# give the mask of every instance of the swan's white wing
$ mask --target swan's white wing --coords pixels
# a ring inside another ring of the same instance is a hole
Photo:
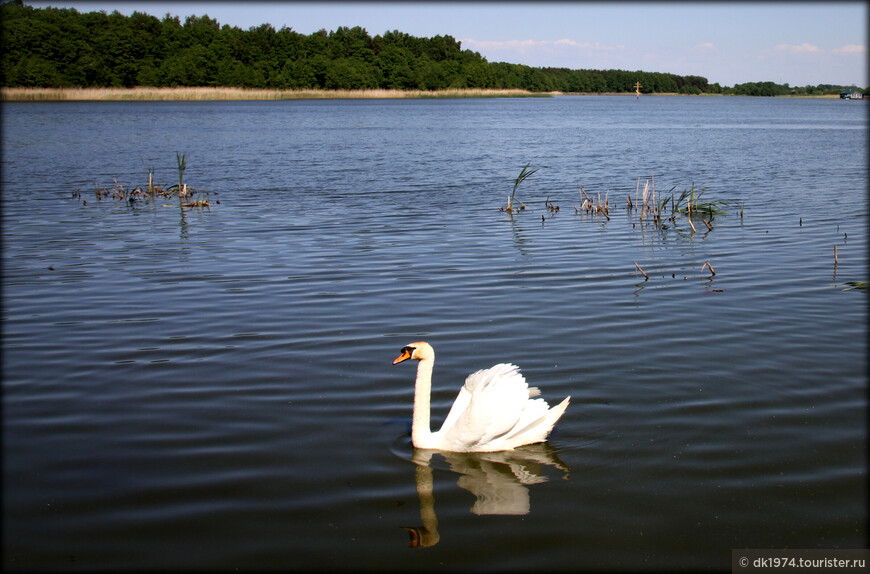
[[[540,398],[535,398],[527,401],[519,418],[514,426],[505,436],[506,439],[518,437],[526,433],[546,416],[549,406],[545,400]]]
[[[472,450],[482,445],[487,445],[512,430],[521,419],[524,407],[529,400],[529,388],[517,366],[508,364],[499,364],[489,369],[478,371],[468,376],[458,399],[468,400],[468,404],[459,412],[452,409],[447,419],[453,423],[448,427],[445,420],[442,438],[445,448],[460,450]]]
[[[460,390],[448,414],[443,423],[439,433],[443,434],[447,434],[449,430],[453,427],[466,410],[471,400],[471,394],[467,388],[464,385]]]

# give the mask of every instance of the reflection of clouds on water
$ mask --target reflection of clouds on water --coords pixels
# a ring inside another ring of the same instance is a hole
[[[415,481],[420,505],[421,527],[405,527],[410,536],[409,547],[426,547],[438,544],[440,537],[434,503],[433,476],[433,466],[440,469],[437,459],[433,460],[433,455],[437,455],[445,461],[450,471],[459,474],[457,485],[476,496],[476,500],[470,511],[477,515],[527,515],[531,509],[530,492],[526,486],[546,482],[549,478],[543,474],[546,467],[551,466],[564,472],[562,478],[567,480],[571,470],[559,459],[554,450],[548,443],[539,443],[508,451],[485,453],[456,453],[432,450],[414,449],[412,459],[415,464]]]

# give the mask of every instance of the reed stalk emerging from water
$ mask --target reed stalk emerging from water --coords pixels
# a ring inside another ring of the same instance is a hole
[[[635,264],[635,265],[638,271],[645,277],[645,281],[649,279],[649,277],[639,265],[636,261]]]
[[[143,158],[142,162],[144,166],[148,173],[148,180],[147,191],[149,195],[154,195],[153,172],[153,167],[148,167]]]
[[[506,210],[509,214],[513,212],[516,201],[516,192],[518,187],[523,181],[540,169],[538,168],[529,169],[530,163],[527,163],[522,169],[520,173],[515,180],[512,193],[508,200],[508,204]],[[525,205],[520,201],[520,209],[524,209]]]
[[[183,175],[186,168],[186,153],[181,153],[177,152],[177,158],[179,181],[178,188],[178,192],[179,198],[188,194],[185,186],[183,183]]]

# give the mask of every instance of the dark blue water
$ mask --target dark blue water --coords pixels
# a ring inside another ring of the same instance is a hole
[[[5,568],[399,569],[728,569],[731,548],[854,548],[866,546],[867,292],[850,288],[867,278],[867,105],[836,100],[669,97],[558,97],[528,99],[4,104],[2,112],[3,558]],[[496,456],[413,453],[407,436],[415,369],[390,363],[403,345],[422,338],[436,347],[432,416],[437,427],[467,374],[503,361],[515,362],[552,405],[570,393],[573,402],[546,444]],[[657,194],[704,187],[706,200],[730,200],[708,227],[681,216],[658,227],[625,205],[654,175]],[[148,166],[165,187],[177,183],[176,152],[186,153],[185,182],[209,193],[211,208],[180,208],[176,197],[136,203],[96,198],[94,187],[145,186]],[[526,163],[541,168],[516,191],[526,210],[512,217],[500,211]],[[580,211],[579,188],[610,203],[609,219]],[[421,527],[425,550],[409,548],[406,527]]]

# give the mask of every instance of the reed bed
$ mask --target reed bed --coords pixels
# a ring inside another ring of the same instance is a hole
[[[550,93],[535,93],[524,90],[470,89],[449,89],[433,91],[372,89],[364,90],[332,90],[304,89],[300,90],[252,89],[225,87],[178,87],[96,88],[31,88],[9,87],[0,89],[0,101],[186,101],[275,100],[298,99],[358,99],[447,98],[516,97],[549,97]]]
[[[692,219],[700,219],[709,231],[713,231],[713,220],[715,215],[725,213],[725,207],[734,202],[730,200],[707,200],[702,198],[708,188],[697,188],[694,183],[678,195],[674,193],[676,186],[672,187],[667,193],[657,195],[655,188],[655,177],[653,173],[651,177],[645,181],[641,192],[640,179],[638,177],[634,199],[629,193],[626,199],[626,206],[630,213],[637,209],[637,218],[641,225],[650,222],[655,228],[666,229],[669,223],[676,226],[678,216],[685,216],[686,222],[694,234],[698,231]],[[740,216],[743,216],[743,207],[741,202]]]
[[[694,235],[698,229],[692,219],[699,219],[710,233],[713,229],[713,220],[716,215],[726,213],[723,208],[735,202],[731,200],[707,200],[702,198],[708,189],[696,187],[694,183],[677,195],[675,191],[677,186],[673,186],[667,193],[657,193],[655,187],[655,177],[654,173],[644,183],[641,192],[641,178],[638,177],[634,198],[629,194],[626,199],[626,205],[629,216],[636,215],[633,225],[640,224],[641,228],[652,226],[659,230],[677,227],[678,216],[685,216],[685,221]],[[601,192],[596,192],[596,200],[583,187],[579,185],[580,205],[574,205],[575,214],[599,215],[610,221],[609,189],[605,192],[603,200]],[[512,192],[508,197],[507,206],[499,207],[499,211],[515,214],[526,209],[526,204],[517,199],[517,190],[520,184],[536,172],[538,168],[531,168],[528,162],[515,179]],[[544,202],[545,209],[552,215],[558,213],[560,207],[553,203],[548,195]],[[743,206],[741,202],[739,213],[742,219],[743,213]]]
[[[655,174],[642,183],[638,177],[634,197],[630,193],[626,199],[626,208],[629,223],[643,231],[647,228],[663,233],[670,228],[679,229],[684,220],[693,235],[699,231],[692,220],[700,220],[707,229],[707,233],[714,231],[713,220],[716,215],[727,213],[723,208],[735,202],[731,200],[708,200],[703,197],[707,189],[696,187],[694,183],[677,195],[675,186],[665,193],[657,193],[655,187]],[[600,191],[593,194],[586,191],[583,186],[579,186],[580,205],[574,205],[575,214],[611,220],[609,197],[610,190],[605,191],[603,199]],[[514,215],[526,210],[526,204],[516,199],[518,186],[536,171],[527,163],[514,181],[513,191],[508,197],[507,207],[499,207],[500,211]],[[544,201],[545,214],[541,214],[542,225],[551,216],[558,214],[560,209],[547,195]],[[701,268],[701,274],[708,270],[710,282],[717,273],[709,259]],[[650,280],[650,275],[635,261],[635,268],[643,277],[644,282]],[[741,202],[739,213],[742,220],[743,206]],[[835,246],[835,270],[837,254]],[[722,289],[710,289],[711,293]]]

